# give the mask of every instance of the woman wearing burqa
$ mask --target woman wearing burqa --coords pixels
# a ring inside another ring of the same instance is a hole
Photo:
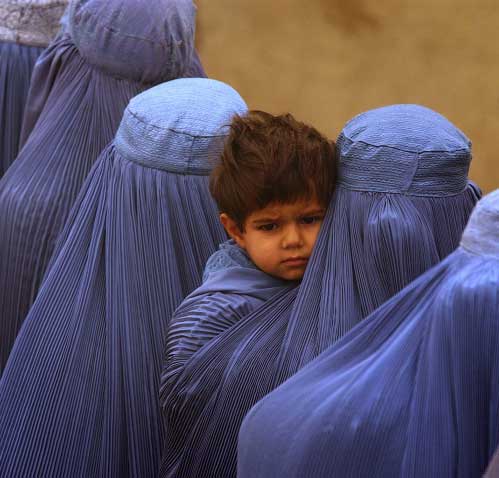
[[[205,262],[226,237],[218,218],[218,211],[208,191],[208,174],[220,155],[232,116],[246,113],[246,105],[237,92],[223,83],[206,79],[180,79],[156,86],[133,99],[126,110],[115,139],[102,153],[87,179],[58,243],[52,264],[35,302],[18,336],[0,383],[0,476],[49,478],[64,477],[155,477],[158,472],[162,437],[158,393],[163,341],[169,319],[182,299],[200,285]]]
[[[155,84],[190,74],[193,51],[195,8],[190,0],[73,0],[69,6],[69,16],[63,32],[39,58],[34,73],[23,126],[22,139],[25,143],[16,161],[0,182],[0,344],[0,372],[4,366],[17,333],[36,295],[52,254],[55,243],[84,180],[100,152],[112,140],[128,101],[141,91]]]
[[[472,214],[458,249],[442,262],[412,283],[367,318],[340,341],[255,406],[246,417],[240,432],[238,476],[245,477],[381,477],[481,477],[499,442],[499,189],[481,200]]]
[[[36,60],[58,31],[60,19],[66,6],[67,0],[3,0],[0,4],[0,154],[0,179],[17,156],[24,111],[32,73]]]
[[[163,476],[234,476],[236,472],[237,433],[244,416],[255,403],[321,353],[376,308],[456,248],[478,193],[467,177],[471,157],[470,142],[463,133],[438,113],[418,105],[396,105],[365,112],[347,123],[337,141],[339,168],[336,188],[301,286],[274,299],[209,341],[187,360],[175,378],[170,376],[168,362],[163,366],[161,403],[167,432],[162,465]]]

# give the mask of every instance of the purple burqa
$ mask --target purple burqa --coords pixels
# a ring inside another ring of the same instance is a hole
[[[126,110],[115,139],[101,154],[85,183],[63,231],[45,280],[17,338],[0,383],[0,476],[14,478],[154,477],[158,474],[162,436],[159,403],[159,377],[166,329],[175,309],[186,296],[199,286],[205,262],[226,237],[208,189],[208,173],[219,158],[232,116],[246,113],[247,107],[236,91],[221,82],[207,79],[178,79],[152,88],[134,98]]]
[[[457,250],[410,284],[354,328],[351,332],[257,404],[247,415],[240,430],[238,457],[238,478],[272,478],[279,476],[290,478],[425,477],[481,477],[499,442],[499,189],[483,198],[474,209]]]
[[[201,347],[272,298],[283,291],[292,289],[298,283],[282,280],[271,276],[257,268],[244,251],[232,239],[220,245],[219,250],[210,257],[205,268],[203,284],[190,294],[185,299],[175,312],[170,324],[166,341],[165,372],[162,377],[161,397],[168,392],[186,363]]]
[[[331,345],[376,308],[456,248],[470,213],[478,197],[477,188],[468,182],[467,175],[471,157],[470,142],[463,133],[438,113],[418,105],[395,105],[362,113],[347,124],[338,138],[337,147],[339,164],[337,185],[301,286],[280,294],[246,317],[233,324],[208,342],[188,359],[173,381],[168,372],[168,362],[163,370],[162,384],[167,378],[172,385],[163,390],[161,402],[167,434],[163,456],[163,477],[235,476],[238,431],[244,416],[254,404]],[[196,332],[202,340],[203,330]]]
[[[128,101],[139,92],[153,85],[192,74],[195,8],[190,0],[73,0],[69,6],[69,16],[63,32],[39,58],[33,76],[21,139],[23,146],[18,158],[0,182],[0,340],[0,372],[4,367],[9,353],[20,326],[36,296],[54,248],[55,243],[84,180],[97,157],[114,136]]]
[[[59,27],[59,21],[65,9],[66,0],[5,0],[0,3],[0,179],[17,156],[24,111],[33,69],[36,60],[55,35]]]

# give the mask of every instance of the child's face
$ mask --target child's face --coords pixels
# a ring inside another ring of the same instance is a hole
[[[286,280],[300,280],[303,276],[325,214],[325,209],[316,198],[310,200],[300,200],[294,203],[271,203],[267,207],[249,214],[244,224],[244,232],[239,229],[233,220],[223,213],[221,216],[221,221],[229,234],[247,253],[256,266],[268,274]]]

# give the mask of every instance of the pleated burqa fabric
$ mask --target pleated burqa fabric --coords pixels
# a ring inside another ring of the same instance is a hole
[[[23,115],[34,65],[38,57],[53,38],[59,28],[59,23],[67,2],[63,0],[5,0],[0,3],[0,179],[18,155]]]
[[[239,477],[360,477],[481,477],[499,442],[499,189],[479,202],[463,235],[460,247],[447,258],[408,286],[300,372],[256,405],[246,417],[240,431],[238,473]]]
[[[36,296],[54,248],[55,243],[84,180],[99,154],[114,136],[128,101],[141,91],[155,84],[187,75],[192,66],[195,8],[190,0],[73,0],[69,6],[69,16],[63,32],[40,57],[34,71],[22,132],[22,149],[16,161],[0,182],[0,344],[0,372],[4,366],[18,330]]]
[[[175,380],[168,374],[168,362],[162,371],[162,385],[166,378],[174,385],[163,391],[161,402],[167,433],[163,458],[164,477],[235,476],[237,436],[243,418],[253,405],[326,349],[376,308],[455,249],[477,198],[478,190],[466,180],[471,157],[469,140],[444,117],[426,108],[415,105],[395,105],[370,111],[356,117],[346,125],[337,142],[339,165],[337,185],[301,286],[282,293],[208,342],[187,361]]]
[[[232,239],[220,245],[220,249],[211,256],[207,262],[203,276],[203,284],[187,296],[175,312],[170,322],[165,347],[166,352],[164,360],[168,365],[161,378],[160,401],[167,394],[188,360],[205,344],[236,323],[269,300],[286,290],[296,286],[296,282],[287,281],[273,277],[257,268],[246,253]]]
[[[208,173],[219,157],[232,115],[246,112],[246,104],[232,88],[217,81],[205,79],[180,79],[152,88],[133,99],[127,109],[115,139],[102,153],[87,179],[58,244],[53,262],[36,300],[18,336],[0,383],[0,476],[50,478],[64,477],[101,478],[153,477],[158,475],[162,435],[159,405],[159,378],[165,331],[174,310],[186,295],[199,286],[206,261],[226,237],[208,189]]]

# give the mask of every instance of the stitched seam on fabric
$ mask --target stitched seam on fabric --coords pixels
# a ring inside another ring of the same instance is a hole
[[[200,169],[193,171],[188,172],[186,171],[181,172],[179,171],[174,171],[165,166],[162,167],[158,165],[151,164],[151,162],[147,162],[139,159],[132,160],[124,156],[121,152],[117,151],[119,156],[119,160],[125,161],[134,164],[138,164],[142,167],[144,167],[152,170],[156,170],[178,175],[187,176],[207,176],[211,173],[211,169],[204,171]]]
[[[421,157],[421,153],[417,153],[417,160],[413,162],[413,166],[412,173],[407,179],[407,181],[405,187],[405,191],[409,190],[412,184],[417,171],[420,164]]]
[[[388,194],[406,196],[417,197],[421,197],[425,198],[427,197],[438,198],[451,197],[458,196],[467,191],[470,184],[468,180],[465,188],[460,191],[454,193],[442,194],[428,194],[416,193],[402,192],[386,191],[382,191],[363,189],[349,187],[342,183],[337,183],[336,187],[342,188],[350,191],[361,192],[373,194]]]
[[[343,135],[344,138],[353,144],[358,143],[375,148],[384,148],[382,147],[393,149],[397,151],[408,153],[416,154],[429,153],[456,153],[462,151],[469,151],[469,148],[461,148],[450,150],[422,150],[416,151],[403,149],[399,147],[388,145],[383,144],[379,145],[372,144],[365,141],[359,140],[353,140],[348,137]]]
[[[228,134],[205,135],[196,135],[189,133],[177,130],[170,128],[160,126],[150,123],[148,123],[138,116],[133,112],[127,108],[127,112],[132,116],[139,122],[146,126],[155,128],[162,131],[169,131],[174,133],[183,135],[188,136],[194,138],[219,138],[226,137]]]
[[[191,172],[191,166],[193,161],[193,157],[192,152],[193,154],[194,143],[196,138],[195,137],[191,137],[191,143],[189,151],[189,156],[187,160],[186,167],[186,172],[189,173]]]
[[[102,25],[98,20],[95,14],[88,10],[83,10],[77,14],[80,18],[83,13],[95,20],[98,26],[110,32],[115,35],[124,37],[125,38],[130,38],[136,40],[141,40],[155,45],[166,46],[168,47],[171,44],[168,42],[159,42],[151,39],[133,35],[123,33],[107,25]],[[184,27],[189,27],[182,19],[181,21]],[[182,40],[176,43],[177,45],[181,45],[185,42]],[[192,32],[192,28],[188,28],[191,32]],[[75,22],[77,26],[79,24]]]

